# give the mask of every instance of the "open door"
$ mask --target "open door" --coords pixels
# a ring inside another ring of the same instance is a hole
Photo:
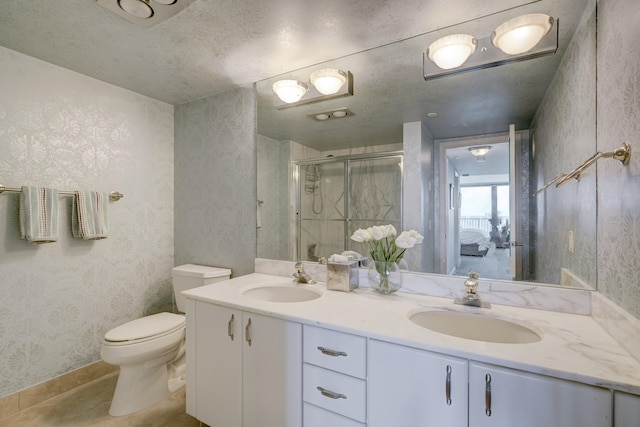
[[[516,190],[521,187],[519,185],[520,178],[517,173],[519,160],[516,156],[519,147],[519,143],[516,139],[515,125],[511,124],[509,128],[509,203],[510,219],[511,223],[510,228],[510,269],[513,280],[522,280],[522,246],[520,232],[520,228],[519,218],[517,214],[517,195]]]

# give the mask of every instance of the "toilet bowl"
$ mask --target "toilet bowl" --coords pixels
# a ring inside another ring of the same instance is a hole
[[[164,312],[130,321],[111,330],[105,334],[100,353],[103,360],[107,363],[120,366],[120,372],[109,412],[111,416],[120,416],[133,413],[152,405],[167,397],[185,384],[185,348],[186,320],[184,315]],[[232,273],[227,269],[188,264],[172,269],[177,311],[184,311],[184,297],[180,294],[184,290],[228,279]]]
[[[144,317],[121,325],[106,334],[101,349],[101,357],[107,363],[120,366],[120,371],[109,413],[114,416],[119,416],[129,414],[151,405],[167,397],[183,384],[176,384],[177,388],[170,390],[167,364],[177,360],[184,354],[184,344],[186,321],[183,315],[164,312]]]

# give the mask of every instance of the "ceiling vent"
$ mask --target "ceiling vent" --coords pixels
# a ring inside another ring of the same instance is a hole
[[[177,14],[196,0],[97,0],[98,4],[126,20],[143,28],[149,28]]]

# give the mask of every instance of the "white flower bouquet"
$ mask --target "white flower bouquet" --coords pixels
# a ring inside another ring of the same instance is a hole
[[[422,242],[424,237],[414,230],[404,231],[398,236],[395,227],[391,224],[380,226],[375,226],[365,229],[357,229],[351,237],[352,240],[366,244],[370,256],[373,261],[382,261],[399,263],[402,259],[406,250]]]

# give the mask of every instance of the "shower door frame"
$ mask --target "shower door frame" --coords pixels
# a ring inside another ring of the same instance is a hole
[[[330,220],[344,223],[344,246],[348,251],[349,245],[350,234],[349,230],[351,221],[349,208],[350,194],[350,180],[349,175],[351,162],[375,159],[387,159],[398,158],[400,169],[400,204],[399,208],[400,216],[399,220],[401,229],[403,225],[403,192],[404,184],[403,151],[391,151],[387,152],[354,154],[350,155],[326,157],[291,161],[291,179],[292,185],[290,188],[294,190],[289,194],[295,201],[295,210],[292,214],[290,223],[292,240],[291,247],[294,251],[292,260],[301,261],[301,238],[302,232],[301,201],[300,197],[301,193],[301,174],[300,170],[302,166],[327,164],[334,163],[343,163],[344,212],[343,219]]]

